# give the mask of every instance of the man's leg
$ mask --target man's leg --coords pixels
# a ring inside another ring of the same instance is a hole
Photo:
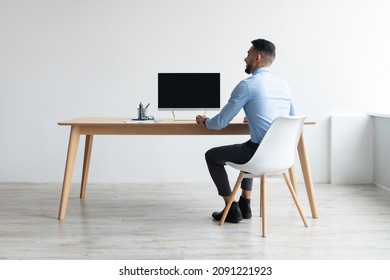
[[[248,162],[255,152],[258,146],[258,145],[249,141],[245,143],[212,148],[206,154],[206,160],[210,174],[218,190],[218,194],[223,197],[226,204],[231,194],[231,190],[227,174],[224,166],[227,161],[234,162],[240,164]],[[253,180],[249,178],[244,178],[241,185],[243,189],[243,194],[248,199],[244,201],[250,201],[252,185]],[[229,221],[229,217],[231,211],[236,211],[236,215],[232,214],[230,217],[234,216],[238,216],[237,209],[239,212],[239,208],[234,202],[226,220]],[[218,220],[222,216],[221,212],[213,212],[213,217]],[[250,212],[250,207],[248,203],[245,209],[245,218],[248,218],[248,206]],[[230,219],[230,222],[237,222],[237,219]]]
[[[251,208],[250,204],[251,200],[252,192],[253,179],[249,178],[244,178],[241,185],[242,191],[240,198],[238,202],[240,210],[241,210],[243,219],[250,219],[252,216]]]

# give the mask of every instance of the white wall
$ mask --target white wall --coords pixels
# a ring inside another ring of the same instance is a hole
[[[69,130],[58,126],[56,122],[80,116],[135,116],[137,104],[151,102],[149,113],[162,117],[170,116],[168,112],[157,112],[156,80],[158,71],[220,72],[222,79],[222,99],[226,101],[234,85],[245,77],[243,60],[253,38],[267,38],[277,45],[277,58],[272,68],[289,82],[293,91],[298,113],[304,113],[319,124],[305,129],[314,182],[330,182],[330,128],[329,115],[334,114],[365,114],[370,111],[386,111],[385,95],[389,92],[390,63],[389,10],[387,1],[350,0],[340,1],[324,1],[198,0],[189,1],[179,0],[154,1],[150,0],[70,0],[66,1],[38,0],[0,0],[0,181],[14,181],[61,182],[63,174]],[[90,182],[160,182],[210,181],[203,155],[209,147],[246,140],[244,136],[228,137],[125,137],[105,136],[95,138],[90,175]],[[73,180],[80,180],[81,152]]]

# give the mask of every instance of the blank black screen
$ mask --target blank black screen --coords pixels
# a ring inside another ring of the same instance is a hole
[[[212,109],[220,109],[220,73],[158,73],[158,109],[169,110]]]

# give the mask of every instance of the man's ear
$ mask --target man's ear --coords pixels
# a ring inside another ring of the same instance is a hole
[[[260,53],[258,51],[256,58],[256,62],[260,62],[260,61],[262,57]]]

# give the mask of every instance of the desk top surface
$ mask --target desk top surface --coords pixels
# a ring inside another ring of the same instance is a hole
[[[100,125],[128,125],[151,124],[196,124],[196,120],[183,120],[179,121],[171,119],[165,119],[147,120],[141,121],[143,120],[134,120],[130,118],[122,117],[80,117],[82,118],[77,118],[57,123],[60,125]]]
[[[75,118],[70,120],[60,122],[57,124],[67,126],[72,125],[80,126],[99,125],[103,125],[101,126],[110,125],[114,126],[117,125],[154,125],[187,125],[189,126],[194,125],[198,125],[195,120],[181,120],[167,119],[145,120],[147,121],[134,120],[124,117],[83,117],[79,118]],[[229,125],[246,125],[242,120],[242,118],[235,118]],[[316,123],[313,121],[305,121],[305,125],[310,125]]]

